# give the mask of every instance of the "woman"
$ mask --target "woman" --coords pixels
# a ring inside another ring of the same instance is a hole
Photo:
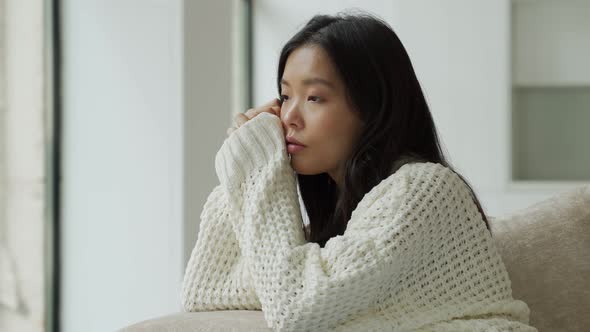
[[[317,15],[286,43],[280,55],[277,84],[280,98],[238,115],[214,161],[220,183],[209,196],[203,210],[198,238],[186,270],[183,285],[183,304],[186,311],[237,309],[263,310],[268,327],[276,331],[537,331],[529,325],[529,309],[526,303],[513,298],[508,274],[491,237],[484,212],[470,187],[447,163],[441,151],[433,120],[406,51],[394,32],[385,22],[368,14],[339,14],[334,16]],[[299,203],[298,188],[309,219],[309,230],[305,230]]]

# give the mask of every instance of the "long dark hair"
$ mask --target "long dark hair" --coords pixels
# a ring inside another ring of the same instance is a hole
[[[353,210],[366,193],[406,163],[413,162],[432,162],[441,164],[452,169],[444,156],[430,111],[406,50],[390,26],[381,19],[371,14],[361,11],[357,13],[341,12],[335,15],[315,15],[286,43],[281,52],[278,67],[277,85],[280,96],[282,91],[280,83],[288,56],[297,48],[303,46],[320,46],[325,50],[343,79],[348,97],[364,124],[364,130],[345,166],[345,173],[341,193],[327,173],[312,175],[297,174],[299,190],[310,221],[310,228],[307,234],[307,241],[318,243],[322,248],[331,237],[343,234]],[[458,174],[468,187],[488,229],[489,224],[481,205],[466,180]]]

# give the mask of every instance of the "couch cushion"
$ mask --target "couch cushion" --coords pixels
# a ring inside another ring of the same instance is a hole
[[[240,331],[249,332],[268,332],[272,330],[266,326],[262,311],[248,310],[229,310],[225,311],[197,312],[173,314],[143,321],[119,330],[118,332],[177,332],[181,331],[202,332],[236,332]]]
[[[511,278],[514,298],[524,300],[531,309],[530,324],[542,331],[588,331],[590,324],[590,184],[560,194],[508,215],[490,219],[492,234]]]

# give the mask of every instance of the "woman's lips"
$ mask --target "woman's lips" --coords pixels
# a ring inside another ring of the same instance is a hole
[[[305,146],[289,143],[287,145],[287,151],[292,154],[302,151],[305,147]]]

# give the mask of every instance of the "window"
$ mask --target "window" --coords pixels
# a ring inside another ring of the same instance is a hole
[[[0,136],[0,241],[0,315],[2,319],[2,327],[10,331],[57,331],[54,318],[55,282],[54,220],[54,161],[53,154],[56,149],[53,132],[53,100],[54,87],[51,80],[53,71],[52,22],[51,16],[53,1],[40,1],[26,2],[15,0],[0,0]]]

